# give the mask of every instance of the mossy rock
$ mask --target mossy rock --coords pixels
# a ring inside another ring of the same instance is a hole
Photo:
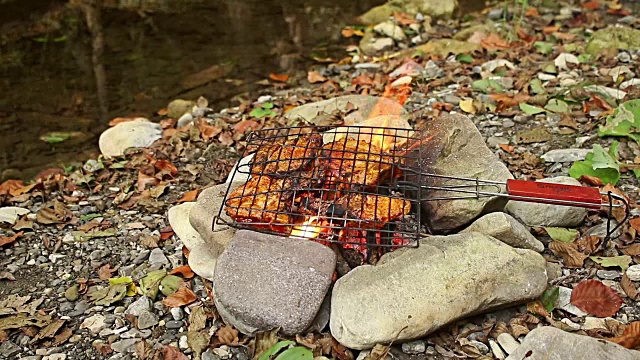
[[[384,4],[373,8],[358,18],[361,23],[365,25],[374,25],[387,20],[393,13],[404,12],[413,15],[419,13],[434,18],[451,18],[457,9],[458,5],[458,0],[392,0]]]
[[[609,27],[595,32],[591,38],[585,49],[586,52],[594,56],[599,54],[600,52],[612,49],[616,49],[633,50],[640,49],[640,30],[633,29],[628,27]]]
[[[417,52],[421,52],[425,55],[432,55],[441,57],[445,57],[451,54],[457,55],[463,53],[470,53],[477,50],[481,50],[481,45],[469,42],[450,39],[438,39],[408,50],[406,50],[412,54]]]

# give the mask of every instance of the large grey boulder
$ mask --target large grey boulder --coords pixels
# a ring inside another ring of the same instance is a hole
[[[531,234],[528,229],[517,220],[510,215],[500,212],[495,212],[483,216],[474,222],[462,232],[464,233],[471,232],[478,232],[495,238],[509,245],[517,248],[528,249],[540,252],[544,251],[544,245]]]
[[[587,209],[576,207],[554,205],[534,203],[518,201],[509,201],[506,207],[506,211],[527,225],[532,226],[571,227],[581,225],[587,214]],[[565,176],[556,177],[538,180],[540,182],[570,185],[581,186],[580,182],[573,178]]]
[[[360,349],[370,348],[379,342],[383,344],[420,338],[455,320],[494,309],[524,302],[537,298],[544,292],[547,283],[546,260],[539,254],[530,250],[515,249],[495,239],[479,233],[475,232],[448,236],[438,236],[422,239],[418,248],[404,248],[385,255],[376,266],[366,265],[355,268],[336,282],[332,294],[330,326],[332,334],[338,341],[349,348]]]
[[[284,117],[291,120],[301,119],[315,124],[321,114],[331,114],[337,111],[342,112],[349,112],[344,118],[346,125],[355,123],[367,118],[371,118],[382,115],[400,115],[406,113],[402,105],[390,99],[364,95],[347,95],[302,105],[295,108],[286,113]],[[349,111],[350,108],[356,108],[352,111]]]
[[[162,129],[160,125],[149,121],[143,118],[139,118],[135,120],[120,123],[108,129],[101,134],[99,140],[99,147],[102,154],[106,157],[114,157],[123,155],[125,150],[129,148],[142,148],[150,146],[154,142],[162,137]]]
[[[215,305],[224,320],[246,334],[278,328],[285,334],[291,335],[299,333],[311,326],[330,287],[336,261],[336,254],[330,248],[312,241],[264,234],[240,229],[234,236],[230,245],[218,259],[213,284]]]
[[[471,120],[465,116],[457,114],[445,114],[434,120],[426,123],[424,138],[432,137],[420,149],[421,161],[413,165],[417,170],[426,173],[457,177],[476,178],[503,182],[513,177],[507,168],[486,145],[482,136]],[[424,201],[422,205],[423,211],[423,218],[429,221],[431,228],[436,231],[446,231],[459,229],[483,214],[502,210],[506,204],[506,199],[501,197],[481,197],[476,199]],[[420,182],[426,186],[437,187],[463,185],[470,182],[426,176],[422,176]],[[423,190],[420,196],[424,199],[472,195],[467,193],[456,193],[439,190]],[[498,189],[493,187],[483,189],[495,193]]]
[[[535,329],[528,333],[523,342],[514,352],[510,354],[507,360],[519,360],[523,359],[532,360],[582,360],[589,359],[640,360],[640,351],[630,350],[612,342],[587,336],[567,332],[551,326],[543,326]]]

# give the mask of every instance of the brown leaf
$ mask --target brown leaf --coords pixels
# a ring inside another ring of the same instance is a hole
[[[353,353],[346,347],[341,344],[336,340],[332,337],[332,344],[331,353],[332,357],[333,357],[339,360],[353,360],[354,358]]]
[[[257,121],[253,120],[244,120],[235,124],[232,128],[234,130],[239,133],[245,133],[249,128],[253,131],[259,128],[261,126],[260,125]]]
[[[151,235],[147,236],[142,236],[139,241],[141,245],[147,248],[157,248],[158,246],[159,237]]]
[[[140,341],[136,342],[134,346],[135,352],[136,355],[138,359],[143,360],[150,359],[152,354],[154,351],[153,347],[149,341],[143,339]]]
[[[163,360],[188,360],[190,359],[176,348],[172,346],[165,346],[162,348]]]
[[[145,190],[147,186],[156,186],[160,181],[160,180],[153,176],[145,174],[142,170],[138,172],[137,187],[139,191],[141,191]]]
[[[570,302],[572,304],[584,311],[599,317],[607,317],[614,316],[618,311],[624,302],[620,296],[616,291],[597,280],[586,280],[581,282],[573,289]]]
[[[557,256],[562,257],[565,267],[578,268],[583,266],[585,260],[588,256],[578,251],[574,243],[564,243],[556,241],[552,241],[549,245],[549,249]]]
[[[57,333],[54,337],[54,340],[52,344],[54,346],[58,346],[66,342],[73,334],[73,328],[69,327],[65,327]]]
[[[307,75],[307,79],[310,83],[314,84],[313,83],[325,82],[327,79],[326,77],[322,75],[317,71],[309,71]]]
[[[352,79],[352,84],[355,85],[371,86],[374,84],[372,78],[365,74],[362,74]]]
[[[549,312],[539,300],[534,301],[527,304],[527,309],[530,313],[544,317],[550,317],[551,315]]]
[[[640,346],[640,321],[635,321],[627,326],[624,330],[622,335],[617,337],[604,339],[616,343],[628,349],[634,349]]]
[[[170,273],[170,275],[174,275],[179,274],[183,277],[187,279],[192,279],[195,275],[193,271],[192,271],[189,265],[184,265],[173,269]]]
[[[160,230],[160,239],[162,240],[166,240],[172,237],[175,233],[171,227],[169,226],[168,226]]]
[[[110,279],[112,274],[118,270],[116,269],[112,269],[110,264],[108,263],[99,268],[98,273],[99,279],[103,280],[107,280]]]
[[[155,167],[158,171],[163,172],[170,175],[170,176],[174,177],[178,174],[178,170],[170,161],[166,160],[157,160],[154,164]]]
[[[7,271],[0,271],[0,280],[4,280],[15,281],[16,279],[14,276],[14,275]]]
[[[527,94],[523,93],[512,94],[514,95],[497,93],[495,94],[490,94],[490,98],[497,102],[503,103],[504,108],[507,108],[517,106],[521,103],[526,101],[531,97]]]
[[[620,190],[611,185],[612,184],[607,184],[599,190],[604,194],[608,193],[609,191],[614,194],[618,195],[624,198],[628,203],[630,199]],[[623,221],[626,215],[625,211],[623,206],[613,208],[613,216],[619,223]],[[603,195],[603,203],[608,203],[608,196]],[[622,205],[622,202],[618,200],[613,200],[613,204]]]
[[[197,300],[197,296],[189,289],[183,287],[179,289],[174,293],[168,297],[163,300],[163,305],[170,307],[178,307],[182,306],[187,305]]]
[[[634,243],[625,248],[622,248],[621,250],[625,255],[634,256],[640,256],[640,244],[638,243]]]
[[[591,0],[580,4],[582,7],[589,10],[596,10],[600,8],[601,6],[599,0]]]
[[[223,325],[215,334],[215,335],[220,343],[224,345],[233,346],[237,346],[239,343],[239,339],[238,335],[239,333],[237,329],[230,325]]]
[[[197,126],[200,132],[200,134],[203,140],[208,141],[208,140],[213,138],[222,132],[222,128],[208,124],[206,121],[202,120],[197,122]]]
[[[17,189],[10,190],[9,193],[12,196],[16,197],[29,192],[37,186],[42,184],[40,183],[35,183],[28,185],[24,186]]]
[[[275,81],[282,82],[287,82],[289,78],[289,75],[285,74],[282,74],[270,73],[269,76],[270,79]]]
[[[603,181],[599,178],[594,176],[586,175],[582,175],[579,180],[591,186],[600,186],[604,185]]]
[[[630,220],[629,219],[629,224],[637,231],[635,232],[640,232],[640,217],[636,217],[638,218],[634,218]]]
[[[54,201],[46,203],[43,208],[38,211],[36,215],[36,219],[38,223],[45,224],[53,224],[66,223],[72,219],[72,214],[70,210],[61,202],[54,200]]]
[[[113,350],[109,344],[106,344],[102,342],[94,342],[93,345],[96,350],[96,352],[103,356],[107,356],[114,352],[113,351]]]
[[[227,146],[229,146],[233,144],[234,142],[234,140],[230,132],[223,132],[219,135],[218,139],[222,145]]]
[[[594,253],[598,250],[601,243],[603,239],[597,236],[593,235],[587,235],[577,239],[573,243],[577,249],[577,250],[586,255],[590,255]]]
[[[503,39],[496,33],[492,33],[480,42],[482,47],[488,50],[504,50],[509,49],[510,46],[508,42]]]
[[[639,298],[640,294],[635,286],[626,273],[627,272],[623,272],[623,275],[620,283],[621,287],[627,296],[636,302]]]
[[[191,191],[190,191],[183,194],[183,195],[180,199],[176,200],[176,203],[191,202],[196,201],[199,190],[200,189],[196,189]]]
[[[137,117],[118,117],[113,119],[107,124],[110,126],[114,126],[121,123],[131,121],[133,121],[137,119]]]
[[[16,241],[19,237],[23,235],[23,232],[21,231],[12,236],[8,237],[0,237],[0,247],[5,245],[10,244]]]
[[[3,195],[10,194],[11,191],[19,189],[25,186],[22,180],[7,180],[1,184],[0,185],[0,195]]]
[[[512,335],[516,338],[520,337],[521,335],[525,335],[529,333],[529,329],[527,325],[525,320],[521,317],[517,317],[510,320],[509,324],[512,330]]]

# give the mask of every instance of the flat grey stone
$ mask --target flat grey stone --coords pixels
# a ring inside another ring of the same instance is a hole
[[[422,161],[411,165],[420,172],[457,177],[475,178],[498,181],[504,181],[513,178],[507,168],[485,144],[483,137],[470,119],[465,116],[457,114],[445,114],[434,120],[427,122],[423,137],[433,137],[420,148]],[[499,197],[482,197],[478,199],[446,200],[425,200],[422,205],[423,211],[421,216],[429,222],[432,229],[436,231],[447,231],[460,229],[483,214],[502,210],[506,204],[506,199]],[[425,186],[437,187],[470,184],[457,180],[445,179],[429,176],[423,176],[415,181]],[[469,196],[469,194],[437,190],[422,190],[420,196],[424,199],[458,196]],[[494,187],[483,189],[496,192]]]
[[[636,360],[640,359],[640,351],[630,350],[612,342],[587,336],[567,332],[551,326],[544,326],[532,330],[525,338],[522,344],[513,352],[509,356],[506,360],[577,360],[594,359]]]
[[[137,317],[141,315],[144,312],[148,312],[152,310],[152,300],[146,296],[142,296],[129,305],[125,311],[125,314],[129,314],[133,315]]]
[[[582,224],[587,214],[587,209],[576,207],[534,203],[519,201],[509,201],[506,207],[507,212],[525,224],[531,226],[573,227]],[[560,176],[539,180],[539,182],[581,186],[578,180],[565,176]]]
[[[141,341],[138,339],[132,338],[134,339],[126,339],[118,341],[115,342],[111,344],[111,348],[116,352],[121,353],[133,353],[134,351],[134,347],[136,342]]]
[[[142,330],[145,329],[150,328],[158,324],[158,316],[152,312],[150,311],[142,311],[138,317],[138,329]]]
[[[540,157],[546,162],[572,162],[584,160],[587,154],[593,150],[590,149],[555,149],[547,152]]]
[[[7,358],[11,358],[15,356],[21,352],[21,347],[16,344],[8,340],[0,344],[0,355],[4,355]]]
[[[547,287],[546,260],[535,251],[513,248],[495,239],[479,233],[473,232],[448,236],[435,236],[421,240],[419,248],[404,248],[384,255],[376,266],[366,265],[356,268],[335,282],[332,294],[330,327],[332,335],[342,344],[352,349],[368,349],[379,343],[399,342],[420,338],[455,320],[495,309],[525,302],[539,297]]]
[[[30,212],[30,210],[28,209],[17,207],[11,206],[6,207],[0,207],[0,223],[4,222],[8,223],[12,225],[17,221],[19,217]]]
[[[390,99],[373,96],[363,95],[347,95],[302,105],[295,108],[286,113],[284,117],[291,120],[300,119],[308,121],[313,123],[318,116],[324,114],[333,114],[335,111],[346,112],[349,106],[355,106],[357,110],[350,112],[344,118],[346,125],[355,123],[367,118],[371,118],[382,115],[399,115],[407,113],[401,105]],[[393,45],[393,39],[386,39],[392,43]]]
[[[160,248],[154,248],[150,253],[148,260],[149,264],[153,266],[157,264],[164,265],[168,265],[169,261]]]
[[[251,334],[260,330],[268,330],[279,327],[284,334],[298,334],[311,325],[319,310],[331,283],[336,261],[336,255],[330,248],[312,241],[264,234],[240,229],[235,235],[230,245],[218,258],[213,283],[215,304],[225,322],[230,323],[244,333]]]
[[[544,245],[532,235],[527,228],[511,216],[501,212],[495,212],[483,216],[474,222],[462,232],[478,232],[495,238],[509,245],[517,248],[528,249],[540,252],[544,251]]]

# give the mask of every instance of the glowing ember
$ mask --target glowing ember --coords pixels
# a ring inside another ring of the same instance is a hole
[[[316,226],[318,221],[318,217],[309,217],[300,225],[298,225],[293,228],[290,236],[293,237],[305,239],[314,239],[318,237],[321,231],[321,227]]]

